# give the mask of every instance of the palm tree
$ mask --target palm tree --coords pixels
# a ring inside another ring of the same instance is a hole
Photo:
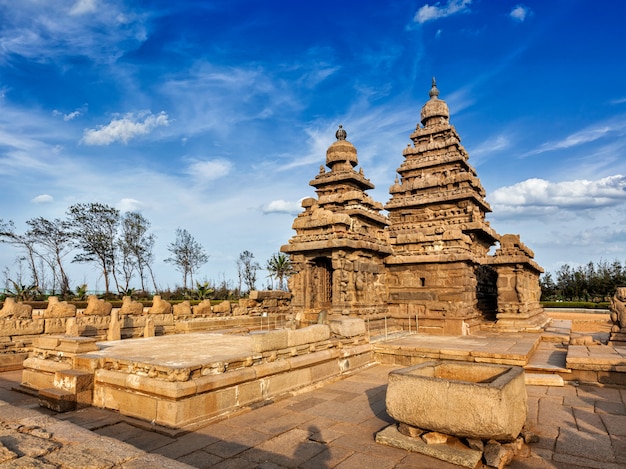
[[[284,285],[284,279],[295,273],[290,259],[285,253],[274,253],[267,262],[266,270],[269,272],[269,276],[275,278],[278,282],[278,290],[285,290]]]

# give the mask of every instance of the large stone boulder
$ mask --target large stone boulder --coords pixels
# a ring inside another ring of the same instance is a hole
[[[527,409],[527,399],[523,368],[514,366],[487,364],[470,362],[433,361],[390,372],[386,398],[387,413],[398,422],[423,429],[460,437],[506,441],[516,440],[525,422]]]
[[[124,296],[122,301],[122,305],[119,311],[119,315],[139,315],[143,314],[143,303],[132,300],[132,298],[128,296]]]
[[[32,318],[32,307],[21,302],[16,303],[14,298],[9,297],[4,300],[2,309],[0,311],[0,318],[28,319]]]
[[[225,315],[230,314],[232,310],[230,301],[226,300],[212,307],[213,312],[217,314],[221,314]]]
[[[207,299],[206,299],[202,301],[197,305],[193,307],[193,314],[197,316],[208,316],[212,314],[212,310],[211,301]]]
[[[171,304],[166,301],[161,299],[161,296],[155,295],[153,298],[153,302],[152,306],[149,310],[149,314],[172,314],[173,309]]]
[[[48,308],[44,311],[43,316],[46,320],[48,318],[69,317],[75,317],[76,313],[76,305],[70,304],[66,301],[60,302],[56,296],[52,296],[48,298]]]
[[[88,302],[87,306],[84,311],[84,315],[96,315],[105,316],[110,314],[112,309],[112,304],[102,299],[98,299],[96,295],[90,295],[88,298]]]
[[[190,316],[192,315],[192,311],[191,307],[190,302],[186,300],[173,306],[173,314],[176,316]]]

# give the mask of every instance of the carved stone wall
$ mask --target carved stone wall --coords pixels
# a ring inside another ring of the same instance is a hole
[[[317,198],[303,199],[303,210],[292,224],[296,234],[281,250],[290,254],[296,274],[291,279],[289,285],[293,295],[292,307],[311,323],[322,314],[362,316],[369,319],[394,318],[404,327],[414,321],[420,331],[436,334],[470,334],[486,322],[507,330],[532,330],[543,327],[548,320],[539,303],[539,276],[542,270],[533,260],[534,254],[514,235],[498,235],[485,218],[491,209],[485,198],[485,192],[454,127],[450,125],[448,105],[438,98],[439,92],[433,79],[430,100],[422,107],[419,124],[411,135],[394,183],[389,190],[391,198],[385,206],[388,216],[381,213],[382,205],[364,193],[374,187],[355,167],[358,163],[354,146],[346,140],[346,133],[341,126],[336,135],[337,141],[328,148],[326,159],[327,172],[323,167],[310,185],[316,188]],[[490,249],[500,243],[494,256],[489,255]]]

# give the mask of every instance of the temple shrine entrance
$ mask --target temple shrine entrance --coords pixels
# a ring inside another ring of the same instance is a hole
[[[331,260],[328,258],[318,258],[314,260],[312,272],[312,283],[311,287],[312,295],[312,302],[311,307],[315,309],[330,309],[332,304],[332,286],[333,270]]]

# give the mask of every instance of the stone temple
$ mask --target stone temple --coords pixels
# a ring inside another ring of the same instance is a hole
[[[543,270],[533,259],[535,253],[520,241],[519,234],[497,234],[485,217],[492,210],[485,199],[485,192],[456,130],[449,122],[449,110],[433,79],[430,98],[421,109],[420,120],[406,148],[386,205],[372,199],[366,192],[374,187],[361,168],[357,170],[357,150],[347,139],[347,132],[339,125],[335,142],[327,149],[325,165],[310,183],[318,196],[302,200],[303,210],[292,223],[296,234],[280,250],[290,255],[296,274],[290,278],[290,289],[293,295],[292,307],[303,321],[315,322],[324,317],[355,316],[375,322],[390,319],[403,328],[417,327],[419,332],[443,335],[468,335],[485,328],[507,331],[529,331],[542,329],[549,320],[539,303],[540,295],[539,277]]]

